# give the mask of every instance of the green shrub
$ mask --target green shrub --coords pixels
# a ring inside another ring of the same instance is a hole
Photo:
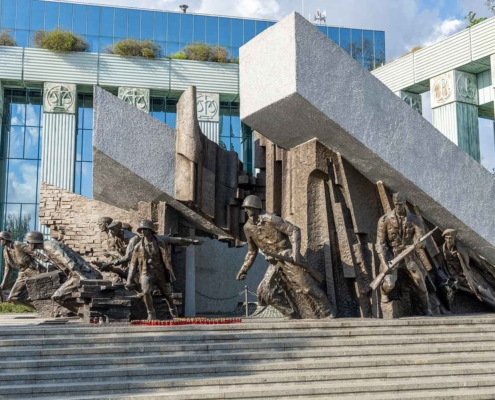
[[[35,310],[31,308],[24,305],[15,304],[4,302],[0,304],[0,314],[7,313],[32,313],[36,312]]]
[[[7,29],[0,32],[0,46],[17,46],[17,44],[15,40],[10,34],[10,30]]]
[[[230,62],[229,58],[228,57],[228,52],[226,48],[224,47],[218,46],[214,46],[210,54],[210,61],[215,62],[221,63],[225,63]]]
[[[209,61],[211,50],[211,46],[203,43],[194,43],[183,48],[183,52],[186,56],[188,60],[203,61]]]
[[[179,52],[174,54],[173,54],[170,56],[169,56],[171,59],[186,60],[188,59],[187,55],[183,52]]]
[[[52,51],[69,52],[87,52],[89,49],[89,43],[84,38],[69,31],[68,31],[57,28],[50,31],[37,31],[33,38],[34,43],[36,47]]]
[[[103,49],[108,53],[126,57],[142,57],[148,59],[154,59],[160,57],[161,53],[161,46],[157,45],[150,40],[140,41],[136,39],[124,39],[111,46],[109,46]]]
[[[184,59],[198,61],[203,61],[223,63],[235,63],[239,61],[236,59],[229,59],[228,55],[228,51],[225,47],[219,46],[212,46],[207,44],[201,43],[192,43],[191,45],[185,46],[183,50],[177,53],[170,55],[169,58],[176,59]]]

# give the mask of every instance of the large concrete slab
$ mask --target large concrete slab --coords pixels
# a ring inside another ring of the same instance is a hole
[[[412,109],[338,46],[297,13],[293,13],[243,46],[240,53],[241,119],[247,124],[280,146],[291,148],[315,137],[338,152],[370,180],[374,182],[381,180],[391,189],[404,191],[410,201],[418,205],[424,216],[443,229],[451,227],[459,229],[461,239],[479,253],[495,262],[495,177],[441,134],[417,112]]]

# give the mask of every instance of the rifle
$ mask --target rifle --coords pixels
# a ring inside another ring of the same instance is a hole
[[[439,228],[435,226],[435,228],[422,237],[417,241],[413,244],[409,246],[401,253],[392,260],[388,262],[387,269],[379,274],[372,282],[369,286],[375,291],[381,283],[385,276],[392,271],[396,269],[397,265],[411,253],[415,250],[417,244],[423,242],[435,232]]]
[[[290,257],[277,254],[268,252],[264,252],[265,256],[271,257],[278,260],[287,262],[291,263],[300,267],[304,270],[319,283],[322,283],[324,279],[323,278],[321,274],[317,271],[311,268],[308,263],[303,261],[299,262],[296,262]]]

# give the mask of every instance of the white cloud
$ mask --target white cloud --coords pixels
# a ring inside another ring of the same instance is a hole
[[[458,19],[454,18],[441,21],[434,26],[431,34],[422,44],[423,47],[429,46],[442,40],[452,35],[460,30],[466,25],[465,21]]]
[[[35,201],[38,170],[36,163],[17,160],[9,160],[9,167],[10,171],[8,175],[8,202],[15,203],[34,203]]]

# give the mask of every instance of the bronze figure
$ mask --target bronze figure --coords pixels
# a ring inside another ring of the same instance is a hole
[[[264,253],[269,266],[264,278],[257,289],[258,300],[261,305],[271,305],[289,318],[330,318],[334,317],[328,298],[308,269],[303,267],[304,263],[300,250],[301,235],[298,227],[273,214],[261,214],[262,206],[260,198],[251,194],[244,200],[243,205],[249,218],[244,227],[248,245],[248,251],[244,263],[237,276],[236,280],[244,280],[260,250]],[[266,255],[269,253],[281,256],[277,257]]]
[[[387,270],[389,261],[398,256],[408,247],[416,243],[417,248],[424,248],[425,244],[419,240],[425,235],[422,221],[415,215],[406,210],[406,198],[401,192],[393,194],[394,209],[390,212],[381,217],[378,223],[376,248],[380,261],[380,272]],[[410,279],[415,291],[420,304],[421,311],[423,315],[432,315],[429,302],[427,287],[425,281],[425,273],[420,266],[423,266],[414,251],[402,260],[397,268],[390,271],[384,278],[381,286],[382,292],[382,302],[386,303],[395,300],[401,300],[401,287],[398,278],[400,271],[406,272]]]
[[[473,295],[481,301],[495,309],[495,268],[485,260],[481,258],[470,249],[463,247],[457,240],[457,231],[454,229],[448,229],[444,231],[442,236],[446,239],[442,247],[442,253],[444,257],[446,273],[456,281],[455,287],[459,290]]]

